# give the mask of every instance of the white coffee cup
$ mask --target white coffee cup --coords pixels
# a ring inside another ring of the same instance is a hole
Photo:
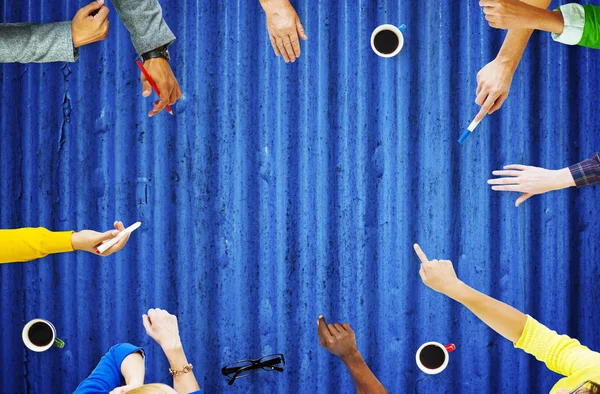
[[[416,353],[416,363],[420,370],[427,374],[433,375],[441,372],[446,369],[449,361],[449,353],[455,350],[456,348],[454,344],[449,344],[445,346],[440,343],[436,342],[427,342],[418,349]],[[422,353],[425,348],[428,351],[434,350],[437,354],[441,350],[443,353],[443,359],[440,365],[432,366],[425,366],[421,359]],[[435,349],[438,348],[439,350]]]
[[[399,27],[389,24],[384,24],[377,27],[373,32],[371,36],[371,46],[374,52],[380,57],[389,58],[397,55],[403,48],[404,40],[402,30],[403,32],[406,28],[405,24]],[[396,35],[397,39],[397,46],[387,51],[383,51],[383,48],[378,48],[376,45],[376,36],[383,32],[390,32]]]
[[[22,339],[25,345],[31,350],[37,352],[43,352],[49,349],[53,346],[60,348],[64,348],[64,342],[56,337],[56,330],[52,323],[43,319],[36,318],[28,322],[23,329],[22,334]]]

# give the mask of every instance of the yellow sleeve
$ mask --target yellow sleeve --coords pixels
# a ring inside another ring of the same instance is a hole
[[[71,240],[72,231],[60,232],[52,232],[44,228],[20,228],[22,229],[0,230],[0,263],[20,262],[28,261],[43,257],[49,254],[68,252],[73,251]]]
[[[550,370],[565,376],[570,376],[593,363],[598,363],[600,360],[600,354],[591,350],[585,346],[581,345],[579,341],[571,338],[566,335],[560,335],[541,324],[528,315],[525,328],[521,337],[515,346],[536,357],[536,359],[545,363]]]

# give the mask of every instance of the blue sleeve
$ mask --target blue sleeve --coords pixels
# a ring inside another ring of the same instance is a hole
[[[130,354],[141,351],[143,354],[143,349],[127,343],[114,345],[102,358],[96,367],[89,376],[77,388],[73,394],[99,393],[108,392],[124,384],[120,368],[123,361]]]
[[[194,392],[188,393],[191,394],[203,394],[203,391],[201,390],[199,390]]]

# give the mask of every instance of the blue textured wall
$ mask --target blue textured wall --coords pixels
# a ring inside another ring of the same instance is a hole
[[[273,56],[258,1],[163,0],[165,18],[178,37],[172,48],[173,66],[184,92],[173,119],[165,113],[148,120],[150,101],[143,99],[129,35],[113,11],[109,39],[82,49],[78,63],[0,66],[0,199],[0,227],[42,226],[56,230],[91,228],[104,231],[116,218],[127,224],[143,218],[144,224],[121,253],[104,259],[81,253],[48,257],[31,263],[1,265],[0,391],[8,393],[71,392],[112,344],[126,341],[149,346],[147,381],[169,381],[166,360],[144,332],[140,315],[150,307],[162,307],[178,315],[184,344],[200,383],[207,392],[273,393],[353,392],[352,380],[340,362],[319,346],[316,330],[317,315],[351,323],[357,334],[358,345],[370,366],[391,393],[412,392],[420,374],[414,362],[414,352],[423,341],[454,342],[458,347],[446,372],[418,383],[420,393],[547,392],[559,377],[488,329],[466,310],[421,285],[411,244],[418,240],[431,258],[451,258],[464,281],[529,313],[556,330],[573,335],[592,348],[600,349],[598,266],[598,187],[565,191],[531,199],[515,210],[516,194],[493,193],[486,184],[492,170],[513,162],[558,169],[591,156],[600,146],[600,123],[597,119],[600,52],[555,44],[547,34],[536,33],[516,74],[509,99],[502,110],[484,121],[463,147],[456,141],[475,114],[476,73],[497,51],[505,33],[488,28],[476,2],[342,1],[294,1],[310,40],[302,45],[301,61],[287,65]],[[45,2],[5,0],[0,1],[1,22],[68,20],[84,2],[72,0]],[[288,364],[284,373],[258,373],[227,388],[219,369],[227,362],[273,352],[285,353]],[[38,355],[26,350],[20,339],[22,325],[35,316],[51,319],[68,346]],[[405,48],[396,59],[380,59],[371,52],[370,33],[380,23],[407,24]]]

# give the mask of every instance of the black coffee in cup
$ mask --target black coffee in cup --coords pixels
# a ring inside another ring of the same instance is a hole
[[[49,345],[53,340],[53,333],[52,329],[48,324],[41,322],[35,322],[30,328],[28,333],[28,337],[32,344],[36,346],[43,347]]]
[[[395,32],[388,30],[381,30],[375,35],[373,43],[376,50],[383,54],[390,54],[394,52],[398,48],[399,44],[399,39]]]
[[[436,345],[431,344],[424,347],[421,352],[419,356],[420,361],[423,366],[429,369],[434,370],[442,366],[444,363],[446,356],[442,348]]]

